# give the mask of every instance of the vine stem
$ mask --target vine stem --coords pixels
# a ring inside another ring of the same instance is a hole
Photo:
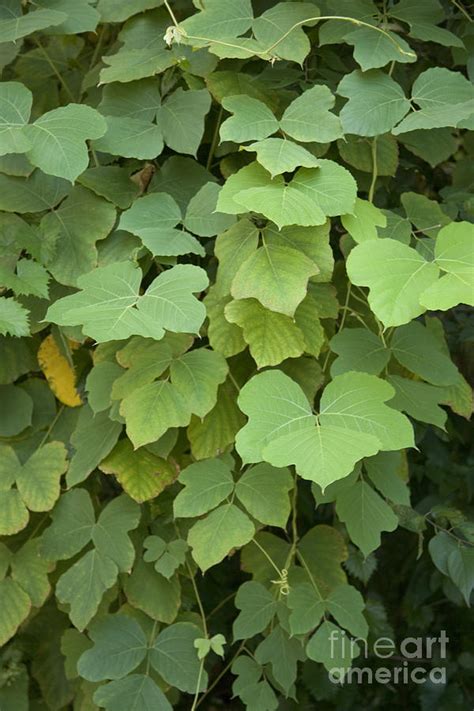
[[[195,708],[199,707],[204,700],[208,695],[215,687],[223,677],[229,670],[236,659],[241,653],[245,646],[246,640],[243,640],[238,649],[231,659],[222,670],[215,679],[205,692],[197,702]]]
[[[223,113],[223,108],[224,107],[220,106],[216,122],[212,139],[206,164],[206,169],[209,171],[211,168],[212,162],[216,148],[218,143],[219,135],[219,131]]]
[[[416,56],[411,52],[404,50],[394,37],[384,29],[358,19],[342,16],[331,15],[310,17],[295,23],[277,40],[265,50],[255,50],[249,49],[243,46],[207,37],[189,35],[181,29],[169,4],[168,0],[164,0],[165,5],[174,25],[179,31],[182,36],[189,40],[196,40],[202,42],[207,42],[236,49],[240,51],[248,52],[249,56],[258,56],[264,58],[268,55],[296,29],[310,23],[314,23],[328,20],[332,20],[348,22],[359,27],[365,27],[378,32],[386,37],[397,49],[402,55],[411,56]]]
[[[278,567],[271,557],[264,548],[260,545],[256,539],[252,539],[252,541],[259,549],[267,559],[279,576],[281,579],[282,575],[282,572]]]
[[[203,629],[204,634],[207,639],[209,637],[208,632],[206,616],[204,610],[196,582],[190,566],[188,562],[186,562],[186,566],[191,580],[195,595],[197,603],[200,613],[202,619]]]
[[[196,690],[194,697],[193,702],[191,709],[191,711],[195,711],[196,707],[197,708],[200,690],[202,675],[204,668],[204,663],[205,659],[204,657],[201,661],[199,671]]]

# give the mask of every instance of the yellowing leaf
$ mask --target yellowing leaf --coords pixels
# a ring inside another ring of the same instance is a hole
[[[82,400],[76,388],[76,375],[74,369],[60,350],[58,345],[53,336],[49,335],[44,339],[39,348],[38,353],[38,362],[51,390],[60,402],[70,407],[76,407],[82,405]]]

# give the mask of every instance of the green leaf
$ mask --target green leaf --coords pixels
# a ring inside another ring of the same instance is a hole
[[[301,331],[290,317],[265,308],[255,299],[243,299],[230,302],[225,308],[225,318],[233,324],[238,324],[242,329],[243,338],[249,346],[251,354],[259,368],[269,365],[277,365],[287,358],[299,357],[306,349],[305,340]]]
[[[399,452],[379,452],[376,456],[365,460],[364,466],[370,479],[377,489],[388,499],[394,503],[404,506],[410,506],[410,491],[404,479],[405,474],[403,453]]]
[[[30,116],[33,97],[29,89],[22,84],[17,82],[3,82],[0,86],[0,155],[12,153],[23,153],[30,149],[30,143],[23,130],[28,121]]]
[[[90,627],[89,634],[94,643],[93,647],[85,651],[78,660],[77,668],[80,675],[89,681],[101,681],[107,679],[120,679],[136,669],[147,654],[147,640],[143,631],[137,621],[127,616],[118,614],[104,617]]]
[[[300,166],[311,168],[319,166],[319,161],[307,150],[301,146],[291,141],[279,138],[267,138],[248,145],[245,150],[257,152],[257,160],[270,174],[272,178],[280,174],[293,171]]]
[[[315,24],[319,15],[318,8],[311,3],[305,2],[292,3],[280,2],[267,10],[253,22],[252,30],[255,37],[264,48],[272,47],[272,56],[302,64],[310,49],[310,42],[303,30],[301,25],[307,25],[311,26]]]
[[[0,398],[3,406],[0,415],[0,437],[11,437],[17,435],[32,423],[33,401],[29,395],[22,389],[14,385],[0,385]]]
[[[116,54],[109,56],[102,56],[102,60],[107,66],[100,71],[100,80],[101,84],[117,82],[127,83],[153,76],[162,72],[176,63],[176,59],[174,55],[165,49],[160,49],[152,46],[141,49],[137,48],[128,50],[124,48]]]
[[[445,274],[436,282],[427,288],[420,298],[421,303],[429,310],[440,310],[445,311],[455,306],[459,303],[463,303],[474,306],[474,295],[472,286],[474,282],[474,252],[472,244],[472,225],[466,222],[448,224],[440,230],[436,239],[435,250],[435,262]]]
[[[94,194],[81,186],[76,186],[58,209],[46,215],[40,223],[41,232],[48,239],[54,240],[55,247],[54,255],[48,264],[48,268],[56,280],[63,284],[76,286],[80,276],[89,272],[97,266],[98,255],[96,242],[105,238],[111,232],[116,220],[116,211],[110,203]]]
[[[135,201],[132,207],[123,213],[120,219],[119,228],[132,233],[140,237],[143,243],[150,251],[154,255],[166,256],[192,253],[204,256],[204,250],[198,241],[191,235],[181,230],[176,229],[176,225],[182,220],[180,208],[172,197],[165,193],[153,193]]]
[[[267,178],[264,184],[239,191],[234,197],[234,201],[241,206],[239,211],[244,212],[242,208],[263,214],[277,224],[280,228],[288,225],[299,224],[305,226],[318,225],[324,222],[324,214],[306,193],[300,190],[295,178],[290,184],[286,184],[282,176],[278,175],[271,180]]]
[[[200,348],[184,354],[173,360],[170,367],[171,380],[174,387],[186,402],[191,412],[202,418],[216,405],[218,386],[224,382],[228,373],[228,366],[223,356],[219,353],[204,348]]]
[[[20,5],[9,3],[5,8],[5,12],[1,12],[0,17],[0,43],[14,42],[34,32],[63,23],[68,18],[65,13],[47,9],[38,9],[34,11],[22,14]]]
[[[196,194],[190,201],[187,208],[183,224],[189,230],[195,234],[202,237],[212,237],[231,227],[234,223],[236,219],[231,216],[220,213],[216,210],[218,198],[221,188],[215,182],[207,182]]]
[[[288,493],[294,486],[293,480],[288,469],[277,469],[267,464],[263,463],[250,468],[245,471],[236,484],[235,492],[237,497],[251,515],[265,525],[285,527],[291,510]]]
[[[148,122],[152,122],[156,117],[161,105],[161,100],[156,81],[151,78],[136,81],[126,84],[114,83],[105,85],[102,92],[102,98],[98,107],[101,113],[105,116],[124,116]],[[160,0],[147,0],[155,3]],[[115,0],[111,1],[116,5]]]
[[[383,212],[371,203],[357,198],[355,204],[352,214],[344,215],[341,216],[341,221],[344,227],[354,240],[359,244],[369,240],[373,240],[378,238],[378,234],[377,227],[386,227],[387,223],[387,219]]]
[[[300,168],[293,179],[292,184],[313,202],[313,212],[318,208],[327,216],[335,216],[352,212],[355,204],[357,189],[356,181],[347,170],[333,161],[323,159],[319,161],[319,168],[315,169]]]
[[[10,639],[14,636],[19,626],[27,617],[30,611],[31,605],[30,598],[14,580],[8,578],[0,581],[0,592],[2,603],[0,614],[0,643],[2,646]]]
[[[341,123],[338,117],[331,113],[330,109],[334,107],[335,98],[327,86],[313,86],[292,102],[285,111],[280,122],[280,127],[282,131],[298,141],[323,143],[332,142],[343,135]]]
[[[234,695],[238,696],[246,706],[249,711],[276,711],[279,702],[270,684],[265,680],[259,681],[262,675],[262,668],[254,660],[247,656],[240,656],[233,664],[231,668],[232,673],[239,676],[234,682],[232,688]]]
[[[233,628],[234,640],[247,639],[265,630],[272,620],[276,612],[277,606],[277,601],[270,591],[260,583],[255,581],[247,581],[239,587],[235,600],[235,605],[240,611],[238,616],[233,623]]]
[[[332,672],[338,672],[339,676],[344,676],[344,672],[350,668],[352,660],[359,653],[359,647],[356,641],[349,643],[343,631],[336,625],[326,620],[318,629],[309,641],[306,647],[306,653],[309,658],[315,661],[323,664],[327,671]]]
[[[122,495],[110,501],[100,513],[97,523],[92,531],[92,540],[99,553],[113,560],[121,572],[130,572],[135,556],[135,550],[128,536],[129,531],[137,528],[140,520],[141,510],[139,506],[126,495]]]
[[[461,592],[468,606],[470,605],[470,599],[472,591],[474,588],[474,553],[473,549],[466,546],[460,546],[449,554],[447,562],[448,572],[451,579]]]
[[[231,472],[226,464],[221,459],[211,459],[191,464],[181,471],[178,481],[186,487],[181,490],[174,500],[174,515],[179,518],[200,516],[214,508],[228,497],[234,490],[234,481]]]
[[[297,662],[304,658],[303,648],[300,641],[295,638],[290,638],[280,625],[276,625],[269,635],[260,643],[255,653],[256,660],[261,664],[270,663],[273,675],[277,683],[288,693],[297,676]]]
[[[203,270],[191,265],[179,265],[159,275],[148,288],[143,296],[138,295],[143,272],[131,263],[123,262],[102,267],[80,277],[76,282],[82,291],[59,300],[48,309],[46,318],[61,325],[83,325],[85,332],[99,342],[124,339],[134,334],[160,339],[164,336],[164,328],[193,332],[198,330],[205,316],[205,307],[192,296],[192,290],[200,291],[207,286],[207,278]]]
[[[29,335],[28,311],[19,303],[13,298],[9,298],[2,296],[0,299],[0,334],[18,337]]]
[[[176,479],[176,470],[165,460],[144,449],[134,450],[132,445],[126,438],[119,442],[108,456],[100,463],[99,467],[105,474],[113,474],[129,496],[138,503],[142,503],[156,497]]]
[[[393,354],[400,364],[415,374],[435,385],[452,385],[458,380],[458,370],[433,333],[419,322],[413,322],[395,330],[391,345]]]
[[[395,394],[391,386],[372,375],[349,373],[336,377],[326,388],[321,399],[320,414],[317,419],[299,386],[281,372],[273,371],[254,376],[242,389],[239,398],[239,406],[249,417],[249,422],[239,433],[236,440],[237,449],[245,463],[264,459],[275,466],[294,464],[300,476],[316,482],[324,489],[327,485],[349,474],[357,461],[382,449],[397,449],[413,445],[413,432],[407,419],[383,403]]]
[[[288,606],[291,611],[289,619],[289,623],[292,635],[301,634],[305,634],[318,626],[324,615],[326,608],[326,602],[316,586],[309,583],[300,583],[290,587],[288,598]]]
[[[75,627],[81,631],[86,627],[91,619],[96,613],[100,602],[105,592],[112,587],[117,578],[118,569],[115,563],[110,559],[101,555],[95,549],[88,552],[62,575],[56,586],[56,595],[59,601],[70,605],[69,616]]]
[[[153,123],[129,117],[115,116],[105,116],[106,129],[101,136],[96,136],[93,145],[94,149],[101,152],[119,156],[142,159],[154,159],[161,154],[163,147],[163,138],[161,128]]]
[[[346,629],[357,638],[366,638],[368,633],[368,625],[363,613],[365,602],[360,592],[355,588],[349,585],[341,585],[332,590],[326,600],[326,609],[334,618],[340,626]]]
[[[194,644],[195,640],[201,636],[201,632],[198,627],[188,622],[180,622],[169,627],[160,632],[151,649],[150,656],[151,663],[153,667],[167,683],[185,692],[194,693],[198,690],[203,691],[207,685],[207,674],[205,669],[200,676],[200,664]]]
[[[29,519],[29,513],[21,498],[19,491],[15,489],[0,490],[0,504],[2,508],[2,520],[0,524],[0,535],[12,535],[23,529],[27,526]]]
[[[391,406],[405,412],[412,417],[420,421],[436,425],[444,430],[447,418],[447,413],[438,406],[443,402],[443,393],[441,389],[421,382],[400,377],[395,375],[390,375],[388,380],[395,390],[395,396],[390,402]]]
[[[245,94],[238,96],[231,96],[223,99],[222,105],[225,110],[230,112],[234,115],[227,119],[221,124],[220,131],[220,135],[221,141],[232,141],[240,143],[252,140],[258,141],[266,138],[277,131],[279,127],[279,123],[269,108],[262,102]]]
[[[179,153],[189,154],[195,156],[204,132],[204,120],[210,108],[211,100],[209,92],[205,89],[185,91],[179,87],[174,93],[169,96],[160,109],[158,116],[158,120],[166,144],[172,149]]]
[[[108,455],[115,445],[122,430],[122,423],[110,420],[108,412],[104,411],[94,414],[90,406],[86,405],[80,411],[76,427],[71,437],[71,443],[74,449],[66,479],[68,486],[73,486],[85,480],[103,459]]]
[[[97,139],[106,132],[106,124],[103,118],[97,111],[86,105],[70,104],[64,107],[57,108],[41,115],[35,122],[24,129],[25,134],[32,146],[27,155],[32,164],[38,167],[47,174],[64,178],[72,183],[88,166],[88,157],[86,139]]]
[[[361,550],[365,557],[381,545],[381,532],[395,530],[398,525],[398,519],[386,502],[364,481],[359,481],[338,494],[336,502],[336,511],[339,518],[346,526],[351,539]]]
[[[235,0],[231,6],[224,8],[218,0],[210,0],[206,5],[204,10],[193,15],[180,24],[180,27],[189,35],[203,36],[210,39],[222,40],[226,38],[232,40],[244,33],[251,27],[253,19],[253,14],[250,0]]]
[[[42,534],[40,545],[41,555],[50,560],[61,560],[70,558],[83,549],[86,544],[91,540],[92,532],[95,522],[93,507],[88,493],[82,489],[74,489],[63,494],[51,515],[52,523]]]
[[[406,41],[398,34],[388,31],[383,34],[367,27],[363,27],[352,31],[344,36],[344,41],[354,46],[354,57],[364,73],[370,69],[377,69],[384,66],[390,62],[411,63],[416,61],[417,56]]]
[[[340,112],[340,116],[344,132],[361,136],[377,136],[388,132],[403,118],[410,108],[410,104],[399,84],[386,74],[378,70],[370,70],[363,73],[358,70],[344,76],[338,87],[338,93],[349,100]]]
[[[415,250],[393,239],[369,240],[370,241],[357,245],[351,252],[347,261],[347,271],[352,284],[369,287],[368,301],[371,308],[385,326],[396,326],[407,323],[427,310],[420,303],[421,294],[437,280],[439,270],[435,264],[427,261]]]
[[[335,376],[350,371],[361,371],[375,375],[379,375],[388,363],[390,359],[390,352],[376,334],[366,328],[345,328],[334,336],[330,342],[330,348],[338,356],[331,366],[331,375]]]
[[[132,708],[136,711],[149,711],[152,709],[160,709],[160,711],[172,711],[172,707],[164,694],[154,681],[149,676],[142,674],[131,674],[125,678],[100,686],[95,692],[93,698],[95,703],[109,711],[128,711]]]
[[[37,449],[22,466],[11,449],[9,454],[5,453],[11,461],[10,475],[14,477],[22,499],[28,508],[32,511],[47,511],[51,509],[59,496],[60,490],[60,479],[67,469],[66,450],[63,444],[58,442],[50,442]]]
[[[100,13],[102,22],[120,23],[132,16],[147,10],[160,6],[163,0],[135,0],[132,8],[127,0],[99,0],[97,7]]]
[[[248,517],[237,507],[233,504],[223,504],[193,525],[188,534],[188,542],[192,549],[192,554],[194,559],[203,572],[220,562],[233,548],[238,548],[248,543],[253,538],[255,531],[254,526]]]
[[[419,108],[407,116],[393,131],[394,135],[414,130],[439,128],[445,126],[455,127],[458,123],[474,114],[474,89],[469,81],[459,72],[453,72],[443,67],[435,67],[427,70],[418,76],[412,87],[412,100]]]
[[[69,193],[70,185],[62,179],[47,175],[39,170],[36,170],[25,178],[0,174],[0,210],[8,212],[15,212],[21,214],[48,210],[53,208]]]
[[[169,624],[173,622],[176,617],[181,603],[180,584],[176,575],[169,580],[157,572],[152,564],[147,563],[142,560],[137,560],[131,575],[126,578],[124,589],[129,602],[134,608],[143,612],[154,620]]]
[[[189,422],[191,417],[191,411],[185,399],[173,385],[163,380],[153,382],[135,390],[122,401],[120,411],[126,422],[127,434],[135,449],[151,442],[156,442],[169,428],[186,426]]]
[[[315,263],[301,252],[291,248],[269,244],[265,242],[262,247],[255,251],[240,267],[232,282],[231,292],[234,299],[255,298],[266,308],[289,316],[293,316],[297,307],[305,297],[308,279],[319,271]]]
[[[393,17],[397,18],[410,25],[410,35],[418,39],[431,42],[435,42],[447,47],[456,46],[460,47],[462,41],[460,37],[444,28],[435,26],[438,24],[444,22],[446,18],[444,9],[438,0],[423,0],[423,2],[413,3],[409,0],[401,0],[391,9],[390,13]]]
[[[66,17],[64,21],[59,25],[54,24],[54,26],[49,28],[48,34],[53,35],[60,35],[58,34],[71,35],[86,32],[94,32],[100,19],[100,15],[94,7],[91,7],[90,0],[41,0],[38,4],[55,11],[65,13]]]
[[[159,573],[169,580],[174,574],[179,567],[185,563],[188,547],[185,541],[181,539],[172,540],[168,543],[157,536],[149,536],[144,541],[144,547],[148,549],[144,555],[145,562],[155,562],[154,568]]]
[[[11,561],[11,578],[29,595],[33,607],[41,607],[48,597],[51,589],[48,578],[48,574],[51,569],[51,564],[40,557],[40,542],[37,538],[28,541],[15,553]]]

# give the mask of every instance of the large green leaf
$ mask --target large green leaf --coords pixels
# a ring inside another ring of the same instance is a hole
[[[188,542],[191,547],[194,559],[203,572],[220,562],[234,548],[238,548],[246,544],[253,538],[255,531],[253,523],[235,504],[225,503],[217,508],[193,525],[188,534]]]
[[[357,70],[343,77],[338,87],[338,93],[349,100],[340,112],[340,116],[344,132],[361,136],[377,136],[388,132],[403,118],[410,108],[410,104],[399,84],[386,74],[378,70],[371,70],[363,73]]]
[[[414,249],[393,239],[368,240],[358,245],[351,252],[347,261],[347,270],[350,280],[356,285],[369,287],[368,301],[373,311],[385,326],[396,326],[407,323],[427,310],[420,302],[422,293],[429,287],[436,282],[439,271],[437,265],[427,261]]]
[[[341,123],[338,117],[332,114],[330,110],[335,105],[335,98],[327,86],[315,86],[307,90],[290,104],[283,114],[280,124],[282,131],[298,141],[323,143],[333,141],[343,135]]]
[[[164,334],[164,329],[193,332],[198,330],[205,316],[205,307],[192,296],[192,291],[200,291],[207,286],[207,278],[203,270],[191,265],[179,265],[159,275],[148,288],[144,295],[138,294],[143,272],[130,262],[117,262],[77,278],[77,285],[82,289],[78,293],[59,300],[49,308],[46,319],[62,325],[82,325],[85,332],[99,342],[123,339],[135,334],[160,340]]]
[[[195,156],[204,132],[204,119],[210,108],[211,98],[207,90],[203,89],[187,91],[179,88],[164,102],[159,112],[158,118],[165,142],[171,148],[179,153],[191,154]]]
[[[301,146],[289,140],[278,138],[267,138],[251,144],[246,149],[257,153],[257,160],[270,174],[272,178],[280,174],[293,171],[298,167],[302,166],[310,168],[319,167],[319,161],[307,150]]]
[[[100,114],[89,106],[76,104],[68,104],[67,106],[54,109],[41,115],[35,122],[24,129],[27,138],[32,146],[28,151],[27,155],[32,164],[38,167],[45,173],[63,178],[73,182],[88,167],[88,153],[85,139],[99,139],[106,131],[106,122]]]
[[[239,143],[254,140],[261,140],[276,132],[279,128],[279,124],[272,111],[262,102],[247,95],[225,97],[222,103],[223,108],[232,113],[233,116],[224,121],[220,129],[220,136],[222,141],[232,141]]]
[[[166,682],[185,692],[194,693],[198,690],[203,690],[207,685],[207,674],[204,670],[200,675],[200,664],[194,644],[195,640],[201,636],[199,628],[188,622],[179,622],[161,631],[157,637],[151,649],[150,656],[151,664]]]
[[[372,375],[351,372],[337,377],[328,385],[322,396],[319,415],[315,416],[300,387],[281,372],[273,371],[254,376],[243,388],[239,397],[239,406],[249,417],[249,422],[237,435],[236,446],[243,460],[248,462],[265,460],[276,466],[294,465],[301,476],[316,482],[324,489],[329,484],[348,475],[357,461],[380,450],[391,450],[414,445],[412,426],[404,416],[383,404],[395,394],[391,386]]]

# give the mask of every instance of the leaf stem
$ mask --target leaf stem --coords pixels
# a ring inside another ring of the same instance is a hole
[[[252,539],[252,541],[259,549],[267,559],[268,561],[277,573],[280,578],[282,577],[282,572],[278,567],[271,557],[264,548],[260,545],[256,539]]]
[[[231,667],[235,660],[241,653],[245,646],[246,640],[243,640],[240,645],[237,651],[211,684],[203,695],[196,704],[196,708],[200,706],[201,704],[208,695],[215,687]]]
[[[186,560],[186,566],[194,591],[197,603],[200,613],[202,620],[204,636],[207,638],[209,637],[208,632],[206,617],[197,585],[189,563]]]
[[[377,136],[373,138],[371,150],[372,160],[372,178],[370,187],[368,195],[368,199],[372,204],[374,196],[376,183],[378,176],[377,150]]]
[[[191,711],[195,711],[197,707],[200,690],[202,675],[204,668],[204,663],[205,659],[204,657],[201,661],[199,671],[196,691],[194,696],[193,705],[192,703]]]
[[[223,110],[222,106],[220,106],[216,122],[212,139],[207,160],[206,165],[206,169],[209,171],[211,168],[212,162],[216,148],[218,143],[219,133],[220,126],[222,118]]]

